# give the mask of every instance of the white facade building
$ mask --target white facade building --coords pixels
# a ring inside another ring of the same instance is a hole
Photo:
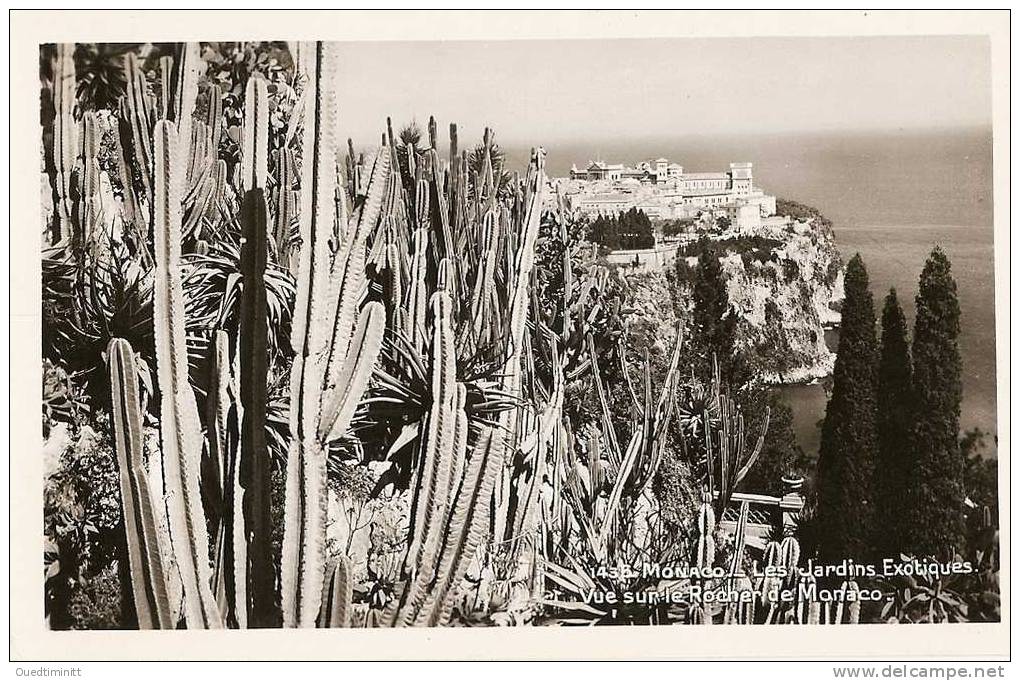
[[[731,163],[728,172],[685,172],[683,167],[663,157],[640,163],[633,168],[596,161],[583,170],[572,167],[565,195],[572,209],[589,216],[611,216],[635,207],[645,212],[650,218],[663,220],[691,218],[708,212],[714,215],[727,217],[736,229],[752,228],[761,224],[761,219],[775,214],[775,198],[754,187],[753,166],[748,162]]]

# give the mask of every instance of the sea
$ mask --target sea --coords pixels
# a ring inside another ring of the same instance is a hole
[[[798,134],[715,136],[680,135],[672,139],[622,139],[546,144],[548,173],[565,177],[573,163],[582,168],[594,159],[629,164],[662,156],[681,164],[687,172],[726,170],[730,162],[752,161],[756,185],[771,194],[815,206],[832,221],[837,245],[845,262],[859,252],[868,269],[878,317],[888,288],[895,287],[912,327],[919,274],[932,247],[939,244],[950,258],[959,293],[962,326],[959,342],[963,368],[962,431],[977,427],[989,434],[987,453],[996,452],[996,361],[991,129],[962,129],[817,132]],[[823,381],[813,384],[784,386],[783,391],[794,411],[794,424],[799,442],[809,456],[817,452],[827,398]],[[506,149],[512,168],[527,164],[527,148],[508,145]]]

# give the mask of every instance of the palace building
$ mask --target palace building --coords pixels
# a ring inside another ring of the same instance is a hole
[[[736,228],[755,227],[761,219],[775,214],[775,199],[754,186],[752,162],[731,163],[727,172],[685,172],[683,167],[663,157],[640,163],[634,167],[595,161],[583,170],[572,166],[565,194],[571,208],[585,215],[614,215],[635,207],[654,219],[680,219],[693,217],[707,212],[727,217]]]

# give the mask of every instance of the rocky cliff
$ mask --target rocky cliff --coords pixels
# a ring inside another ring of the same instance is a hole
[[[740,318],[737,341],[753,353],[763,377],[770,382],[790,383],[807,381],[831,374],[835,357],[825,343],[825,330],[839,324],[839,307],[843,297],[842,265],[830,230],[809,222],[795,222],[782,226],[763,226],[753,235],[777,243],[766,258],[747,257],[743,253],[731,252],[721,260],[727,277],[727,288],[731,304]]]
[[[794,383],[811,381],[831,374],[835,357],[826,345],[825,331],[838,325],[843,294],[842,264],[829,226],[822,221],[770,218],[762,226],[737,232],[729,230],[708,236],[710,248],[717,252],[725,275],[732,313],[738,316],[737,341],[760,376],[771,383]],[[657,272],[621,272],[629,282],[632,309],[638,318],[661,323],[665,330],[675,323],[675,319],[689,319],[692,305],[689,278],[697,264],[697,245],[691,244],[681,250],[680,263]]]

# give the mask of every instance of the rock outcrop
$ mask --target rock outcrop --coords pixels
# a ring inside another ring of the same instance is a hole
[[[738,232],[730,230],[708,236],[712,248],[718,252],[727,284],[732,314],[738,315],[737,342],[760,377],[770,383],[795,383],[812,381],[831,374],[835,357],[826,342],[825,332],[839,325],[843,286],[842,265],[830,227],[820,221],[771,218],[762,226]],[[669,328],[675,328],[676,319],[689,319],[692,303],[689,282],[684,275],[674,276],[674,264],[659,271],[620,269],[630,289],[631,324],[660,324],[667,337]],[[697,265],[697,256],[688,254],[679,268],[690,273]],[[695,253],[696,247],[691,244],[686,253]]]

